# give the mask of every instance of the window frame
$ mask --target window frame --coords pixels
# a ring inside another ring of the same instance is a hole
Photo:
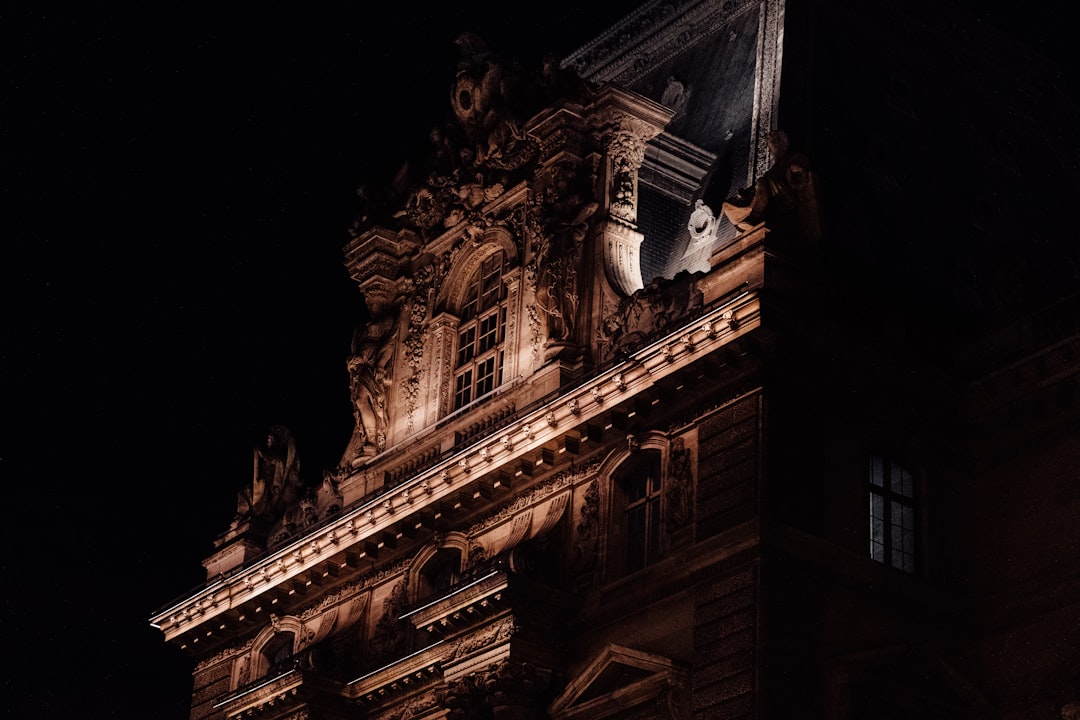
[[[909,466],[886,454],[872,453],[868,459],[866,486],[868,503],[868,526],[869,556],[873,561],[909,574],[918,574],[921,570],[921,554],[920,539],[921,511],[918,485],[916,473]]]
[[[502,383],[505,360],[505,347],[507,320],[507,289],[503,277],[506,270],[506,254],[500,250],[484,258],[468,280],[468,287],[461,305],[454,349],[453,389],[451,399],[451,412],[455,412],[495,391]]]
[[[622,459],[608,474],[610,491],[608,540],[605,562],[605,574],[607,581],[616,581],[652,567],[666,556],[666,529],[664,523],[665,487],[667,481],[665,467],[666,453],[663,447],[654,446],[640,448]],[[627,486],[640,477],[642,481],[640,486],[634,482],[634,492]]]

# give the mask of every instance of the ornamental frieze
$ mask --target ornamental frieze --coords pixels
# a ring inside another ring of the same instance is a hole
[[[476,537],[492,527],[505,522],[518,513],[525,509],[536,505],[572,484],[576,478],[586,475],[600,465],[598,461],[570,470],[561,471],[550,479],[532,489],[527,493],[517,497],[509,504],[501,508],[493,514],[482,519],[468,528],[467,535],[471,537]]]

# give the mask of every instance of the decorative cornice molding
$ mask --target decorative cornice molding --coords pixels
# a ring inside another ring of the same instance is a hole
[[[595,39],[564,59],[562,65],[588,80],[596,82],[616,82],[629,85],[656,67],[714,33],[722,26],[761,5],[776,4],[777,0],[693,0],[687,2],[670,2],[655,0],[644,5]]]
[[[298,538],[233,576],[223,578],[152,618],[168,641],[300,574],[333,557],[337,553],[391,528],[394,524],[512,462],[605,411],[606,405],[647,387],[760,326],[760,304],[756,292],[746,292],[628,355],[626,361],[522,416],[502,431],[516,439],[512,451],[491,443],[490,438],[465,446],[407,481],[372,498],[312,534]],[[407,561],[343,587],[341,593],[351,593],[399,573],[409,565]],[[481,447],[489,447],[489,460],[482,460]]]

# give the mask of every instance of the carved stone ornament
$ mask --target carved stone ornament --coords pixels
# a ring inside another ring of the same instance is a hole
[[[660,128],[616,107],[605,107],[594,119],[601,145],[608,155],[610,211],[611,216],[632,225],[637,223],[637,192],[638,172],[644,160],[646,143],[659,132]]]
[[[691,237],[691,242],[693,246],[711,245],[716,239],[717,233],[717,220],[711,209],[701,199],[697,199],[693,210],[688,221],[687,228]]]
[[[591,195],[592,175],[588,168],[566,161],[554,164],[539,175],[531,190],[526,216],[526,224],[531,240],[531,259],[525,269],[526,283],[533,289],[536,300],[535,309],[544,340],[550,346],[572,341],[577,323],[580,298],[579,281],[585,239],[590,232],[592,217],[600,206]]]
[[[595,565],[599,534],[599,509],[600,501],[598,480],[593,479],[586,488],[580,510],[580,519],[576,529],[577,541],[575,548],[574,569],[580,572],[591,568]]]
[[[820,238],[821,232],[815,176],[806,155],[789,153],[789,139],[782,130],[774,130],[768,136],[768,148],[773,161],[767,171],[757,179],[752,187],[744,188],[723,203],[722,210],[726,218],[740,230],[746,231],[763,222],[773,231],[795,231],[799,236],[815,240]]]

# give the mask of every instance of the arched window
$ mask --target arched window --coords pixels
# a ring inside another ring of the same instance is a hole
[[[421,601],[430,599],[443,594],[457,582],[461,565],[461,552],[458,548],[444,547],[436,551],[421,569],[418,575],[419,585],[416,598]]]
[[[869,478],[870,554],[872,559],[910,573],[916,572],[917,553],[916,548],[916,500],[914,476],[907,468],[888,458],[873,454],[870,458]]]
[[[293,653],[294,635],[290,632],[279,632],[261,649],[268,669],[268,674],[272,675],[282,672],[290,666]]]
[[[502,345],[505,335],[506,318],[505,289],[502,279],[504,271],[504,253],[497,252],[485,259],[470,278],[467,293],[461,307],[455,368],[454,397],[453,408],[456,410],[493,391],[501,383],[504,352]]]

